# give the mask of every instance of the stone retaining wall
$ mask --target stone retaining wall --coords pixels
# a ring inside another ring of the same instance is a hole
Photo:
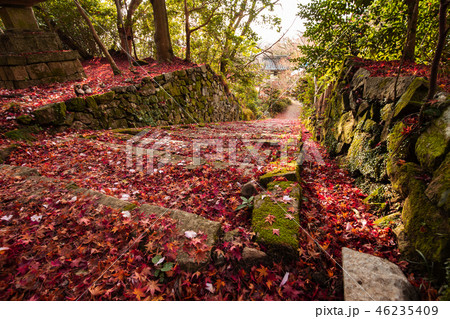
[[[399,240],[399,248],[411,258],[415,256],[421,259],[417,250],[431,263],[442,266],[450,256],[450,118],[450,96],[442,92],[437,97],[437,102],[427,107],[424,112],[424,119],[421,129],[416,130],[418,123],[418,114],[424,102],[428,89],[427,80],[415,77],[400,77],[395,86],[396,79],[387,77],[370,77],[370,72],[351,63],[347,63],[343,68],[338,84],[333,84],[333,90],[325,92],[320,104],[316,108],[316,115],[309,119],[308,125],[315,137],[326,145],[331,154],[341,159],[341,163],[354,175],[358,184],[369,196],[365,201],[382,216],[397,209],[401,208],[401,224],[394,230]],[[383,220],[389,222],[389,215]]]
[[[165,74],[152,78],[145,78],[139,83],[113,88],[109,92],[84,98],[74,98],[67,101],[48,105],[34,111],[31,116],[27,115],[17,118],[19,123],[25,125],[31,125],[69,127],[77,129],[107,129],[161,125],[233,121],[240,119],[240,107],[235,97],[229,93],[221,78],[214,73],[209,66],[202,66]]]
[[[36,31],[7,31],[0,36],[0,87],[11,89],[20,89],[45,83],[61,82],[75,80],[79,80],[85,77],[84,71],[79,59],[79,54],[75,51],[64,51],[61,43],[56,34],[50,32]]]

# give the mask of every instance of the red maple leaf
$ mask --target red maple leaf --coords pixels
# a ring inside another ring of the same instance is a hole
[[[269,214],[265,219],[265,222],[270,224],[271,225],[275,222],[276,218],[274,215]]]
[[[146,291],[150,293],[153,297],[156,291],[161,292],[161,290],[159,286],[157,281],[155,281],[149,280],[148,282]]]

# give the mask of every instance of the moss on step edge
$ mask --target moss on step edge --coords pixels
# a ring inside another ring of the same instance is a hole
[[[259,181],[260,183],[263,187],[267,187],[268,184],[278,177],[284,177],[289,181],[294,182],[299,181],[300,167],[294,162],[288,163],[288,167],[280,168],[281,169],[276,169],[265,174],[259,177]]]
[[[364,199],[363,202],[369,205],[370,205],[371,208],[380,212],[384,211],[386,207],[385,191],[385,187],[384,186],[380,186],[370,193],[369,196]]]
[[[120,129],[115,129],[111,131],[115,133],[116,133],[132,135],[137,135],[142,132],[145,131],[149,130],[145,128],[118,128]]]
[[[266,245],[270,248],[292,251],[297,251],[299,244],[298,234],[299,230],[299,219],[298,214],[291,214],[294,218],[294,220],[286,219],[285,215],[289,208],[289,205],[284,203],[276,203],[268,197],[263,198],[259,195],[259,204],[255,206],[252,216],[252,230],[257,233],[257,242]],[[269,214],[274,216],[275,220],[272,225],[264,221]],[[273,229],[279,229],[279,236],[273,233]]]
[[[387,227],[394,223],[395,223],[395,221],[399,219],[401,215],[402,214],[398,212],[380,218],[374,221],[374,224],[382,228]]]
[[[41,130],[38,126],[28,126],[30,127],[26,127],[19,129],[17,129],[4,133],[4,136],[9,139],[19,141],[23,140],[24,141],[32,141],[36,139],[32,136],[32,134],[37,133]]]

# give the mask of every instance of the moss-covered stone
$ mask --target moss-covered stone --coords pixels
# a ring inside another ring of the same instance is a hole
[[[370,119],[369,119],[367,120],[366,120],[362,129],[363,132],[372,133],[374,133],[376,131],[377,127],[377,123],[374,121]]]
[[[422,188],[423,192],[425,189],[423,183],[418,178],[423,172],[420,166],[415,163],[407,162],[408,163],[401,164],[395,163],[395,168],[394,172],[390,172],[391,181],[393,189],[395,190],[405,197],[414,189]]]
[[[387,174],[390,178],[395,180],[398,168],[402,165],[398,163],[400,160],[405,161],[409,156],[409,146],[408,141],[402,133],[406,125],[402,122],[397,122],[394,126],[390,132],[387,137],[387,144],[388,158],[386,164]]]
[[[284,191],[285,190],[289,188],[296,187],[298,184],[294,182],[290,181],[277,181],[275,182],[270,182],[267,186],[267,190],[272,191],[278,188]]]
[[[354,133],[353,129],[355,124],[355,120],[351,111],[344,113],[339,120],[337,124],[336,136],[334,137],[338,140],[343,142],[347,144],[350,144],[352,140]]]
[[[73,98],[65,102],[66,104],[67,110],[73,112],[81,112],[86,111],[86,107],[87,107],[85,99],[80,97],[76,97],[78,98]]]
[[[450,212],[450,153],[448,153],[445,159],[437,170],[433,174],[433,178],[431,182],[428,186],[425,192],[426,196],[431,200],[433,204],[447,212],[447,217]]]
[[[295,168],[295,166],[292,166],[292,167],[275,170],[267,173],[259,177],[259,182],[263,187],[267,187],[267,185],[275,179],[279,177],[283,177],[290,181],[296,182],[297,181],[297,176]]]
[[[376,181],[381,181],[385,179],[386,165],[386,155],[380,147],[371,148],[371,144],[373,143],[371,134],[366,133],[356,133],[351,144],[346,157],[346,166],[349,171],[354,174],[358,172],[366,177]]]
[[[96,102],[98,105],[103,104],[107,104],[113,100],[115,96],[115,92],[114,91],[110,91],[103,94],[93,95],[92,97]]]
[[[381,108],[380,113],[381,119],[386,122],[393,116],[393,103],[389,103],[387,104]]]
[[[431,124],[424,133],[420,135],[415,146],[415,151],[417,158],[422,166],[431,172],[437,167],[444,158],[445,154],[449,152],[450,146],[450,107],[448,107],[440,117],[431,123]]]
[[[393,117],[395,118],[399,117],[419,111],[428,90],[428,83],[425,79],[421,78],[415,78],[397,103],[394,108],[394,112]]]
[[[282,202],[276,202],[268,196],[258,195],[255,199],[255,207],[252,214],[252,229],[257,234],[256,241],[268,247],[269,249],[268,253],[277,255],[285,253],[291,254],[295,254],[299,244],[298,234],[299,232],[299,220],[298,213],[290,213],[294,219],[293,220],[286,218],[286,214],[292,206]],[[268,215],[274,216],[274,220],[272,225],[266,221]],[[274,234],[273,229],[279,229],[279,236]],[[297,203],[293,205],[296,207]]]
[[[124,111],[120,108],[118,107],[114,107],[112,108],[106,109],[106,111],[105,112],[110,119],[121,119],[125,117],[126,115]]]
[[[4,135],[6,138],[18,141],[32,141],[36,139],[31,135],[40,131],[39,127],[35,126],[28,126],[30,127],[26,127],[19,129],[14,130],[4,133]]]
[[[424,187],[419,185],[418,187],[412,189],[405,201],[402,213],[402,218],[408,239],[415,250],[419,251],[424,255],[428,262],[434,262],[442,265],[445,260],[450,257],[450,235],[449,218],[442,215],[437,207],[431,203],[424,193]]]
[[[66,105],[63,101],[59,103],[56,103],[45,106],[36,110],[32,113],[34,116],[35,120],[38,125],[52,125],[59,126],[63,125],[65,120],[66,114]]]
[[[369,100],[375,100],[387,102],[393,102],[395,95],[399,97],[403,95],[414,80],[414,76],[406,76],[404,77],[400,77],[398,80],[394,77],[370,77],[366,79],[364,87],[363,98]]]
[[[374,224],[382,228],[388,227],[395,228],[401,216],[401,213],[397,212],[397,213],[390,214],[386,216],[380,218],[374,221]]]
[[[32,116],[25,114],[18,116],[16,119],[17,122],[22,125],[30,125],[34,120]]]

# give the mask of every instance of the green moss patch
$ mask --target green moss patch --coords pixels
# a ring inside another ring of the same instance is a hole
[[[380,218],[374,221],[374,224],[382,228],[389,227],[392,229],[397,225],[396,222],[399,221],[400,217],[401,214],[398,212]]]
[[[298,214],[289,213],[294,217],[294,220],[287,219],[285,216],[289,209],[290,205],[283,203],[278,203],[267,197],[258,196],[252,216],[252,228],[257,234],[257,241],[271,248],[296,251],[299,245],[298,232],[299,234],[299,219]],[[274,221],[271,226],[265,219],[270,215],[274,216]],[[277,228],[279,231],[279,236],[272,231]]]
[[[450,148],[450,136],[447,131],[450,119],[450,108],[448,108],[441,117],[431,123],[430,127],[419,137],[415,146],[415,152],[420,164],[428,170],[433,171],[441,162]]]
[[[289,163],[288,167],[278,169],[268,172],[260,177],[259,180],[260,184],[264,187],[267,187],[269,183],[279,177],[283,177],[292,182],[298,181],[298,169],[297,165],[294,161],[293,163]]]
[[[375,181],[381,181],[385,178],[386,166],[386,156],[381,147],[371,148],[372,140],[373,137],[367,133],[356,133],[351,144],[346,157],[346,168],[352,173],[358,172],[367,177]]]
[[[35,137],[31,134],[39,132],[41,130],[36,126],[29,126],[31,127],[26,127],[19,129],[14,130],[4,133],[4,136],[9,139],[19,141],[31,141],[35,140]]]
[[[54,125],[59,126],[64,124],[66,117],[66,105],[63,101],[59,103],[56,103],[45,106],[34,111],[33,112],[34,117],[37,124],[42,125]]]
[[[422,78],[415,78],[395,106],[394,111],[394,118],[395,118],[401,115],[411,114],[420,110],[421,104],[423,100],[426,96],[428,89],[428,82]]]
[[[268,184],[269,190],[267,194],[262,194],[255,197],[253,213],[252,214],[252,228],[256,235],[256,241],[267,247],[268,249],[267,253],[275,258],[294,257],[299,246],[299,222],[298,207],[301,190],[297,182],[283,181],[275,181]],[[284,196],[287,194],[292,199],[287,202],[283,201]]]
[[[411,192],[405,201],[402,213],[402,218],[408,238],[414,248],[422,253],[426,257],[429,262],[436,262],[441,265],[446,259],[450,257],[450,222],[449,218],[442,215],[437,207],[433,205],[425,195],[422,189],[418,189]]]
[[[68,111],[75,112],[81,112],[86,111],[86,109],[87,105],[85,99],[78,97],[77,98],[73,98],[65,102],[66,106]]]

